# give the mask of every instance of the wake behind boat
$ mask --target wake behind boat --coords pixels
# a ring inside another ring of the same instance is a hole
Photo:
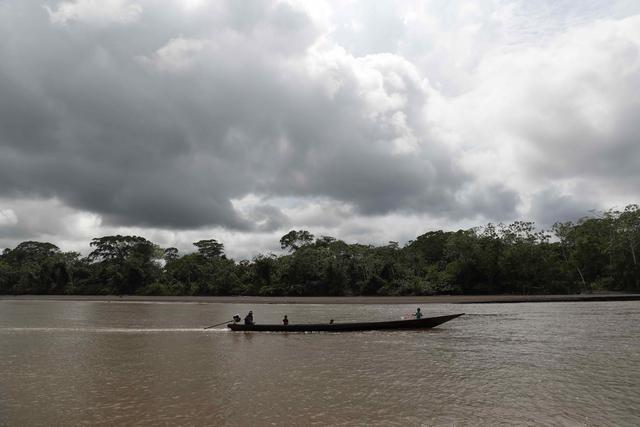
[[[410,320],[375,322],[343,323],[319,324],[250,324],[228,323],[227,327],[234,331],[245,331],[310,332],[318,331],[335,332],[363,331],[374,330],[392,330],[396,329],[401,330],[424,329],[432,328],[463,315],[464,313],[458,314]]]

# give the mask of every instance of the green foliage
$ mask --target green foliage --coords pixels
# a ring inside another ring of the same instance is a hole
[[[151,242],[139,236],[125,236],[117,235],[92,239],[91,246],[95,248],[87,257],[87,261],[92,264],[91,277],[85,284],[89,291],[99,293],[134,294],[139,288],[143,288],[159,279],[161,275],[159,260],[163,254],[159,247]]]
[[[610,290],[640,291],[640,206],[631,204],[621,211],[611,210],[573,222],[557,223],[552,228],[553,237],[543,231],[538,231],[532,222],[519,221],[509,224],[492,224],[467,230],[426,232],[402,247],[395,241],[379,247],[346,243],[329,236],[315,237],[306,230],[292,230],[280,239],[281,247],[289,252],[280,256],[268,254],[237,262],[224,256],[224,245],[214,239],[195,241],[196,252],[181,255],[176,248],[161,249],[155,244],[139,236],[105,236],[91,240],[92,251],[86,258],[75,252],[63,252],[51,243],[28,241],[3,251],[0,257],[0,293],[83,294],[314,296],[325,295],[424,295],[466,293],[571,293]]]
[[[314,238],[312,234],[305,230],[300,230],[298,231],[292,230],[289,232],[280,239],[281,248],[286,249],[290,251],[295,251],[304,246],[306,246],[312,243]]]
[[[193,243],[197,248],[198,253],[207,260],[213,260],[220,257],[224,256],[224,245],[213,238],[208,240],[201,240],[197,242]]]
[[[179,256],[179,252],[177,248],[171,247],[163,250],[163,258],[167,263],[172,261],[178,258]]]

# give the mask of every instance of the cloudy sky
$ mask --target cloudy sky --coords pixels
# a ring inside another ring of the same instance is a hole
[[[111,234],[139,234],[161,245],[191,251],[193,241],[212,237],[224,242],[228,254],[238,259],[279,249],[278,238],[293,228],[361,243],[405,242],[429,230],[466,228],[491,222],[526,219],[548,228],[554,221],[579,218],[593,210],[640,202],[640,2],[636,0],[312,1],[0,0],[0,249],[27,240],[41,240],[86,253],[91,238]]]

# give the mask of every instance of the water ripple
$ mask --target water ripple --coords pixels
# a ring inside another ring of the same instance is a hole
[[[199,306],[87,304],[80,303],[19,305],[0,301],[0,420],[10,425],[48,425],[54,420],[63,425],[92,424],[125,425],[191,424],[225,426],[268,425],[406,426],[595,425],[640,426],[640,302],[471,305],[464,307],[470,314],[430,331],[388,331],[336,334],[233,333],[222,327],[208,330],[185,326],[215,324],[249,307],[219,304],[213,317],[210,307]],[[408,306],[267,306],[251,307],[264,323],[278,321],[284,309],[291,319],[320,321],[328,316],[345,319],[388,319],[409,311]],[[440,306],[431,309],[439,315],[454,311],[455,307]]]

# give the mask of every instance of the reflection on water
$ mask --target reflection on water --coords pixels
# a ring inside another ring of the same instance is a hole
[[[233,333],[221,328],[201,329],[252,309],[258,322],[278,322],[285,313],[292,322],[356,321],[397,319],[414,310],[415,306],[391,305],[309,305],[157,304],[39,301],[0,301],[0,425],[100,424],[319,425],[507,425],[518,424],[567,425],[640,425],[640,302],[439,305],[422,308],[427,314],[440,315],[464,311],[468,314],[431,331],[379,331],[359,333]]]

